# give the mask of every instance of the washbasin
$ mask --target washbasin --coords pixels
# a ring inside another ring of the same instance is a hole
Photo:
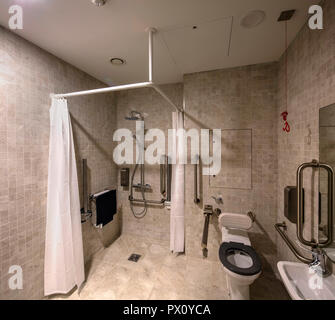
[[[290,296],[294,300],[335,300],[335,276],[333,275],[324,278],[316,273],[315,271],[311,270],[307,264],[281,261],[277,264],[280,275],[285,286]]]

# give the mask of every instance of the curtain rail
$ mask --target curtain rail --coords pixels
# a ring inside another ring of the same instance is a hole
[[[111,92],[127,90],[142,88],[151,87],[163,97],[169,104],[171,106],[181,113],[183,110],[177,107],[177,106],[153,81],[153,36],[155,32],[156,34],[156,29],[152,28],[149,28],[146,30],[149,34],[149,81],[147,82],[138,83],[102,88],[92,90],[88,90],[69,93],[63,94],[50,94],[50,97],[58,99],[65,98],[80,96]]]

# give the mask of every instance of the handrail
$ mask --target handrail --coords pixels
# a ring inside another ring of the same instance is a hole
[[[281,223],[279,223],[275,224],[275,228],[285,242],[288,246],[289,248],[295,256],[298,259],[304,263],[309,264],[313,262],[313,259],[310,259],[305,257],[297,250],[295,246],[292,242],[288,237],[284,231],[285,231],[287,230],[287,227],[285,222]],[[285,230],[281,230],[282,227]]]
[[[200,156],[197,156],[197,161],[195,165],[194,166],[194,203],[198,204],[199,202],[200,204],[200,199],[198,197],[198,168],[200,160]]]
[[[161,195],[166,196],[166,181],[167,169],[166,165],[167,161],[167,157],[163,155],[162,157],[161,155],[160,173],[160,191]]]
[[[89,197],[87,187],[87,159],[82,159],[82,180],[83,188],[82,186],[83,194],[83,207],[82,209],[83,213],[87,213],[89,209]]]
[[[172,164],[168,162],[170,162],[170,159],[167,155],[166,160],[166,169],[165,167],[166,173],[166,202],[170,203],[171,201],[172,182]]]
[[[318,246],[322,248],[331,245],[333,242],[333,225],[334,203],[334,172],[331,166],[330,166],[326,164],[320,163],[320,168],[324,168],[328,173],[328,214],[327,235],[327,240],[323,241],[320,241]]]
[[[330,245],[333,241],[333,231],[334,195],[334,173],[333,168],[326,164],[320,163],[316,160],[312,160],[314,161],[308,163],[304,163],[298,167],[297,172],[297,190],[298,194],[297,205],[297,228],[296,230],[298,239],[302,244],[313,247],[326,247]],[[328,173],[328,207],[327,240],[319,242],[306,240],[303,235],[303,221],[304,219],[302,210],[303,206],[303,171],[307,168],[321,168],[325,169]]]
[[[157,200],[149,200],[137,199],[130,196],[129,197],[129,201],[134,202],[149,204],[156,205],[162,205],[164,204],[166,200],[165,199]]]

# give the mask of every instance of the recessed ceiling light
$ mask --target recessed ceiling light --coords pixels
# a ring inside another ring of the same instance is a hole
[[[250,12],[243,17],[241,21],[241,26],[245,27],[246,28],[253,28],[257,26],[262,23],[265,19],[266,15],[264,11],[260,10],[255,10]]]
[[[105,5],[106,1],[107,0],[91,0],[91,2],[95,5],[99,7]]]
[[[110,60],[111,64],[119,66],[123,65],[127,62],[123,59],[119,58],[111,58]]]

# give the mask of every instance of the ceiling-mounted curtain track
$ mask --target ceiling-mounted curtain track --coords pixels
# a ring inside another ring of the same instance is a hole
[[[102,88],[91,90],[81,91],[63,94],[51,94],[50,97],[58,99],[71,97],[88,95],[118,91],[128,90],[149,87],[153,88],[157,92],[168,102],[170,106],[174,107],[178,111],[182,112],[184,111],[176,106],[176,105],[153,81],[153,36],[157,29],[152,28],[148,28],[147,30],[149,34],[149,81],[147,82],[138,83]]]

